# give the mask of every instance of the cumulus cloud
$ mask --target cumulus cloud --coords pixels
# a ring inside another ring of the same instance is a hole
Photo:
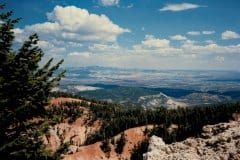
[[[49,58],[54,57],[55,60],[65,59],[65,64],[74,64],[78,65],[82,63],[84,65],[90,64],[94,65],[97,64],[97,60],[90,59],[92,58],[97,58],[91,55],[95,53],[100,53],[107,52],[115,53],[115,52],[119,46],[117,44],[117,40],[118,36],[122,34],[130,31],[130,30],[122,28],[116,24],[113,23],[107,16],[103,15],[91,14],[85,9],[78,8],[74,6],[60,7],[62,6],[56,6],[52,12],[47,13],[48,21],[44,22],[26,26],[23,28],[17,28],[13,30],[15,34],[15,42],[20,43],[27,39],[28,36],[33,33],[38,33],[40,38],[39,45],[43,50],[45,54],[43,59],[43,63]],[[102,57],[97,57],[98,61]]]
[[[232,39],[236,39],[240,38],[240,34],[237,33],[232,31],[226,30],[226,31],[222,33],[221,37],[223,40]]]
[[[183,37],[179,36],[173,36],[169,38],[174,39],[182,40],[182,43],[180,47],[176,48],[171,46],[170,41],[166,39],[161,39],[157,38],[152,35],[146,35],[144,40],[139,44],[133,46],[133,50],[130,52],[138,53],[159,54],[172,56],[173,55],[179,55],[183,56],[188,55],[196,55],[194,54],[200,55],[221,54],[240,54],[240,44],[236,45],[227,45],[225,46],[216,44],[213,40],[206,41],[207,45],[199,45],[198,42],[183,38],[184,36]]]
[[[130,32],[130,30],[122,28],[116,24],[113,23],[107,16],[103,15],[91,14],[85,9],[78,8],[74,6],[70,6],[64,7],[60,6],[56,6],[53,11],[47,14],[49,22],[40,23],[24,27],[24,33],[31,33],[36,32],[42,37],[48,39],[56,39],[65,41],[78,42],[115,42],[118,36],[123,33]]]
[[[187,10],[191,9],[195,9],[201,7],[203,7],[197,4],[186,3],[182,3],[180,4],[169,4],[158,10],[163,11],[172,11],[174,12]]]
[[[156,38],[152,35],[146,35],[144,40],[139,44],[133,46],[133,52],[136,53],[145,53],[162,54],[175,54],[179,53],[180,50],[176,48],[171,47],[170,45],[170,41],[166,39],[162,39]]]
[[[160,39],[156,38],[152,35],[146,35],[145,38],[145,40],[141,42],[141,44],[142,42],[141,47],[146,48],[168,48],[169,46],[170,41],[166,39]]]
[[[215,31],[202,31],[202,34],[206,35],[210,35],[215,33]]]
[[[235,54],[240,53],[240,44],[236,45],[234,45],[222,46],[215,43],[211,43],[206,45],[199,45],[191,43],[185,43],[181,46],[181,50],[182,48],[184,54],[216,54]]]
[[[201,34],[201,32],[199,31],[190,31],[186,33],[189,35],[196,36]]]
[[[100,0],[101,4],[101,5],[106,6],[117,6],[119,4],[120,0]]]
[[[174,35],[176,36],[171,36],[170,39],[172,40],[183,41],[181,40],[186,40],[188,39],[184,36],[180,35]]]
[[[89,51],[83,52],[74,52],[68,55],[65,59],[69,66],[79,66],[77,65],[86,66],[93,65],[108,66],[120,67],[139,68],[162,68],[166,69],[173,68],[186,68],[190,67],[199,69],[200,68],[209,67],[209,65],[220,67],[216,64],[224,63],[224,56],[229,54],[233,55],[240,55],[240,44],[236,45],[219,45],[213,42],[203,45],[199,45],[202,44],[191,40],[186,40],[182,41],[180,46],[176,48],[171,46],[171,41],[167,39],[161,39],[152,35],[146,35],[144,39],[140,42],[132,47],[128,49],[120,46],[116,44],[94,44],[88,47]],[[210,57],[208,59],[206,62],[206,57]],[[214,57],[213,62],[211,57]],[[115,54],[108,54],[113,53]]]

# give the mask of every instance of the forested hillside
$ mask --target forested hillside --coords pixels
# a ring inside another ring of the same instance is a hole
[[[146,139],[137,145],[132,152],[132,159],[141,159],[143,153],[147,151],[148,142],[148,138],[154,135],[160,136],[167,143],[172,143],[177,141],[181,141],[189,137],[196,137],[200,136],[203,126],[210,124],[216,124],[222,122],[227,122],[233,118],[233,113],[237,113],[240,112],[240,103],[229,104],[225,104],[213,106],[201,107],[172,109],[168,109],[164,107],[160,107],[153,110],[145,110],[142,108],[130,108],[122,107],[118,105],[105,102],[97,101],[92,101],[88,105],[84,105],[90,110],[91,120],[93,122],[100,119],[102,125],[99,130],[92,134],[88,135],[84,145],[89,145],[98,142],[102,142],[103,144],[101,148],[104,152],[110,152],[109,146],[112,138],[116,135],[122,133],[128,129],[142,126],[153,125],[153,128],[150,129],[146,127],[144,132]],[[121,142],[120,146],[125,144],[126,142]],[[72,97],[69,95],[65,94],[66,97]],[[71,102],[66,104],[71,106]],[[63,94],[58,94],[58,96],[62,96]],[[74,102],[72,105],[77,105]],[[78,97],[76,96],[71,96],[74,97]],[[124,139],[120,140],[124,141]]]

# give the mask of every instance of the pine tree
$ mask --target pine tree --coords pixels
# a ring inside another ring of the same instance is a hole
[[[120,137],[118,141],[116,143],[117,147],[116,145],[115,151],[119,154],[121,154],[123,151],[126,141],[126,140],[124,132],[122,132]]]
[[[55,76],[54,73],[64,61],[62,60],[55,65],[51,65],[53,60],[52,58],[44,65],[40,68],[39,63],[44,54],[42,50],[37,45],[39,40],[37,34],[31,35],[27,41],[25,41],[20,49],[15,52],[13,48],[14,34],[13,30],[15,25],[19,20],[19,18],[12,20],[11,17],[14,12],[10,11],[6,13],[0,13],[0,155],[4,155],[8,157],[12,157],[12,155],[17,155],[21,153],[25,154],[29,151],[24,150],[24,143],[37,142],[37,140],[30,140],[30,137],[24,136],[30,133],[36,136],[36,132],[32,129],[26,128],[26,121],[35,117],[44,115],[45,111],[44,106],[47,106],[52,87],[56,86],[60,80],[64,76],[64,72],[61,73]],[[5,5],[0,5],[0,10],[4,9]],[[17,159],[15,158],[7,158],[10,159]]]

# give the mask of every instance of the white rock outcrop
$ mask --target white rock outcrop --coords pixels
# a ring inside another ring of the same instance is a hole
[[[233,121],[228,123],[221,123],[214,125],[208,125],[203,127],[202,138],[189,138],[181,142],[177,142],[172,144],[165,144],[161,137],[151,136],[149,144],[148,152],[143,155],[144,160],[240,160],[240,121]]]

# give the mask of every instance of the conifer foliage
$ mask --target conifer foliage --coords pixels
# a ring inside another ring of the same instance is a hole
[[[32,35],[23,43],[22,47],[18,50],[13,50],[14,34],[13,30],[15,25],[20,19],[11,19],[13,11],[0,13],[0,155],[4,155],[8,159],[18,159],[16,158],[9,158],[17,155],[23,159],[27,159],[31,157],[31,155],[21,155],[24,154],[32,154],[23,148],[28,145],[23,144],[31,141],[33,148],[34,144],[38,144],[37,140],[33,138],[37,137],[34,131],[33,127],[27,128],[26,121],[35,117],[44,115],[45,111],[44,106],[48,103],[48,99],[52,88],[57,85],[60,79],[64,76],[64,72],[57,75],[53,75],[55,72],[63,62],[63,59],[55,65],[52,65],[53,58],[51,59],[44,65],[40,68],[39,63],[44,54],[42,50],[37,45],[39,39],[36,33]],[[0,11],[3,11],[5,5],[0,5]],[[23,135],[28,135],[30,132],[33,136],[33,137],[28,137]]]

